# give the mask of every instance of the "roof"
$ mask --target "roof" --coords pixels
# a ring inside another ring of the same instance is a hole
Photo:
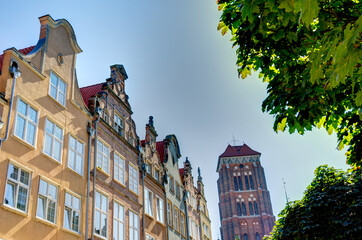
[[[226,149],[223,154],[220,155],[220,157],[227,157],[242,156],[259,155],[261,155],[262,154],[256,151],[255,151],[245,144],[241,145],[243,146],[234,146],[228,145]]]
[[[21,54],[26,55],[30,53],[34,48],[36,46],[33,46],[29,47],[18,50]],[[4,54],[0,55],[0,72],[1,72],[3,61],[3,55]]]
[[[180,168],[179,171],[181,178],[183,176],[184,172],[184,168]]]
[[[80,89],[81,94],[86,105],[87,107],[88,105],[88,101],[91,97],[96,95],[96,94],[102,90],[102,87],[104,83],[105,82],[101,83],[100,83],[88,86],[81,88]]]
[[[165,148],[164,147],[165,145],[163,141],[158,141],[160,142],[156,142],[156,149],[159,154],[160,158],[160,161],[163,162],[164,162],[164,154],[165,156],[164,152]]]

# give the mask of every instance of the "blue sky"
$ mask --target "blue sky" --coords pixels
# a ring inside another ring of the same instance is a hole
[[[67,1],[16,1],[3,10],[0,16],[2,34],[0,41],[0,49],[4,50],[11,47],[22,48],[35,45],[38,39],[40,27],[38,17],[49,13],[54,19],[64,18],[68,20],[73,27],[79,44],[83,51],[77,58],[77,73],[80,87],[102,82],[109,77],[109,66],[115,64],[123,64],[129,77],[126,83],[126,89],[134,114],[138,135],[143,139],[145,125],[150,115],[154,116],[155,127],[159,135],[158,141],[169,134],[176,134],[180,145],[183,162],[187,155],[193,167],[195,179],[197,175],[197,167],[201,167],[212,223],[213,240],[218,238],[220,226],[218,208],[216,164],[219,156],[232,141],[234,135],[238,145],[245,143],[255,150],[262,153],[261,160],[265,170],[275,216],[285,205],[285,197],[281,178],[285,178],[288,195],[291,200],[301,199],[304,190],[313,178],[313,170],[320,165],[325,164],[346,170],[344,151],[336,151],[336,135],[329,136],[326,131],[316,129],[302,136],[294,134],[272,132],[273,117],[261,111],[261,104],[266,95],[266,84],[257,78],[257,73],[244,80],[237,78],[235,49],[231,48],[230,35],[222,36],[216,29],[221,12],[217,12],[216,0],[162,0],[148,1],[144,0],[124,1]]]

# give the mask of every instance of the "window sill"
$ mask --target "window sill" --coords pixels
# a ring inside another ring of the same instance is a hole
[[[61,103],[50,95],[48,93],[49,98],[53,100],[55,102],[65,110],[67,110],[66,106],[61,104]],[[65,95],[65,105],[67,101],[67,100]]]
[[[59,161],[45,153],[45,152],[42,151],[41,154],[52,161],[58,164],[58,165],[62,165],[61,159],[60,161]]]
[[[107,240],[108,238],[103,236],[96,233],[94,233],[95,236],[102,239]]]
[[[27,142],[14,134],[12,134],[12,136],[15,140],[31,149],[32,150],[36,150],[36,147]],[[36,135],[35,137],[37,137]],[[36,143],[36,140],[35,141]]]
[[[101,168],[100,167],[96,167],[97,171],[107,176],[108,177],[110,177],[110,175]]]
[[[77,172],[68,166],[65,168],[67,169],[74,174],[80,176],[78,177],[84,178],[84,175]]]
[[[147,213],[144,214],[149,218],[153,220],[155,218],[153,216]]]
[[[24,217],[29,217],[28,213],[22,211],[18,209],[17,209],[5,204],[1,204],[3,205],[0,207],[4,208],[4,209],[16,214],[17,214]]]
[[[61,226],[61,230],[68,233],[78,237],[82,236],[81,235],[81,234],[72,230],[62,227]]]
[[[138,197],[139,197],[139,193],[134,192],[133,190],[129,189],[129,191]]]
[[[114,178],[113,177],[113,181],[122,186],[122,187],[126,187],[127,186],[123,183],[119,181]]]
[[[53,223],[47,220],[41,218],[37,216],[34,218],[39,222],[49,226],[52,227],[56,228],[57,226],[57,224],[55,223]]]
[[[166,227],[166,224],[161,222],[158,220],[156,220],[156,223],[160,224],[161,226]]]

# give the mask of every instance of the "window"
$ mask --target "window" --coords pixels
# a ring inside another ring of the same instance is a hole
[[[167,204],[167,217],[168,225],[172,227],[172,206],[171,202],[168,201]]]
[[[250,215],[254,215],[253,206],[253,205],[250,201],[249,203],[248,206],[249,204],[249,209]]]
[[[176,181],[176,196],[179,200],[181,198],[180,195],[180,186]]]
[[[132,132],[129,131],[128,136],[128,141],[132,146],[134,144],[134,140]]]
[[[254,239],[258,240],[261,240],[259,233],[256,233],[256,238]]]
[[[108,198],[104,195],[96,191],[95,198],[95,210],[94,229],[94,233],[104,237],[107,237],[107,229],[108,223],[107,225],[108,219]]]
[[[245,180],[246,190],[250,190],[250,188],[248,176],[245,176]]]
[[[98,167],[102,170],[107,173],[109,173],[109,147],[99,140],[98,139],[97,146],[97,167]]]
[[[234,190],[237,191],[238,191],[239,188],[238,187],[237,177],[234,177]]]
[[[5,194],[4,203],[6,205],[19,210],[23,212],[27,212],[29,193],[31,174],[28,172],[10,163],[9,163]]]
[[[186,223],[185,219],[185,215],[182,211],[180,214],[180,234],[181,232],[182,236],[186,236],[186,227],[185,223]]]
[[[115,112],[114,123],[114,127],[118,133],[122,136],[124,136],[124,122],[123,118],[116,113]]]
[[[241,206],[240,203],[237,203],[237,208],[238,216],[242,216]]]
[[[125,184],[125,160],[120,156],[116,153],[114,153],[114,179],[123,184]]]
[[[173,223],[174,229],[178,232],[180,231],[179,226],[179,211],[177,207],[175,206],[174,205],[173,218]]]
[[[254,203],[254,209],[255,215],[259,215],[257,203],[255,201]]]
[[[16,136],[33,146],[35,146],[35,142],[38,122],[38,112],[30,106],[20,99],[19,98],[18,103],[16,117],[15,130],[14,132]]]
[[[47,155],[51,157],[59,162],[61,162],[61,155],[63,140],[63,130],[55,124],[47,119],[46,118],[45,131],[45,136],[44,141],[43,152]]]
[[[253,179],[251,174],[249,177],[250,187],[253,191],[255,189]]]
[[[68,167],[72,169],[81,175],[83,175],[83,171],[84,153],[84,144],[75,138],[73,136],[69,135],[69,142],[68,161]]]
[[[52,184],[40,179],[39,186],[38,204],[37,209],[37,217],[41,218],[50,222],[55,223],[56,221],[57,196],[58,188]]]
[[[154,177],[158,182],[159,180],[160,173],[158,169],[155,169],[154,173]]]
[[[138,182],[139,178],[138,174],[138,170],[130,164],[129,167],[129,186],[130,190],[137,194],[139,193],[139,184]]]
[[[67,85],[64,81],[51,72],[50,90],[49,91],[50,96],[56,100],[61,104],[64,106],[65,106],[66,95],[66,91]]]
[[[204,235],[208,238],[210,238],[209,227],[209,226],[204,223],[203,224],[203,229]]]
[[[243,236],[243,240],[248,240],[248,235],[245,233]]]
[[[77,197],[67,192],[65,194],[64,219],[63,227],[67,229],[79,233],[80,231],[80,213],[81,209],[80,202],[80,198]]]
[[[164,223],[164,203],[162,199],[156,196],[156,208],[157,214],[156,212],[157,217],[156,215],[157,221],[158,221],[162,223]]]
[[[244,203],[242,203],[242,213],[245,217],[247,215],[246,212],[246,207]]]
[[[129,239],[132,240],[138,240],[139,238],[139,216],[135,213],[131,211],[129,211]]]
[[[193,238],[196,239],[197,239],[197,229],[196,224],[193,220],[192,223],[192,233],[193,231],[192,235],[193,233]]]
[[[192,205],[195,210],[197,209],[197,202],[194,196],[192,196]]]
[[[145,213],[151,216],[153,216],[153,194],[150,190],[149,191],[146,187],[144,192],[145,196]]]
[[[124,207],[116,202],[114,202],[113,215],[113,240],[122,240],[125,238],[124,229],[124,220],[125,222],[124,215]]]
[[[238,176],[239,190],[241,190],[242,192],[243,188],[242,181],[240,176]]]
[[[145,164],[146,172],[150,175],[152,176],[152,168],[150,164],[146,162]]]
[[[174,180],[173,176],[170,175],[170,190],[173,194],[175,190],[174,189]]]

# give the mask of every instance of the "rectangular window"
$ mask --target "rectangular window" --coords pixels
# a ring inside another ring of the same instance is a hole
[[[168,201],[167,204],[167,217],[168,225],[172,227],[172,221],[173,223],[172,218],[172,206],[171,202]]]
[[[151,164],[150,164],[146,162],[145,164],[146,172],[150,175],[152,176],[152,169]]]
[[[43,150],[44,153],[51,157],[59,162],[61,162],[61,157],[63,141],[63,130],[54,123],[47,119],[46,118],[45,130],[45,134]]]
[[[37,217],[41,218],[50,222],[55,223],[56,221],[57,198],[58,192],[58,188],[52,184],[40,179],[39,186],[38,204],[37,209]]]
[[[124,121],[122,117],[115,113],[114,118],[114,127],[118,133],[122,136],[124,136]]]
[[[174,229],[178,232],[180,231],[179,226],[179,211],[177,207],[175,206],[174,205],[173,217],[173,221]]]
[[[186,223],[185,219],[185,215],[182,211],[180,214],[180,234],[181,232],[182,236],[186,236],[186,227],[185,223]]]
[[[107,173],[109,173],[109,160],[110,152],[109,147],[99,140],[98,139],[97,146],[97,167],[98,167],[103,171]]]
[[[164,223],[164,203],[163,199],[160,198],[156,196],[156,203],[157,217],[157,221],[162,222],[160,223]]]
[[[94,233],[107,238],[107,231],[108,223],[107,225],[108,219],[108,197],[96,191],[95,198],[95,210],[94,229]]]
[[[66,91],[67,85],[62,79],[57,76],[52,72],[51,73],[51,79],[50,84],[49,95],[56,100],[61,104],[64,106],[65,106],[66,96]]]
[[[18,101],[16,117],[15,128],[14,134],[21,139],[33,146],[35,146],[35,142],[37,129],[38,125],[38,112],[33,108],[20,99]]]
[[[170,190],[173,194],[175,192],[174,187],[174,180],[173,176],[170,176]]]
[[[158,181],[159,181],[159,177],[160,173],[158,169],[155,169],[154,176],[154,178]]]
[[[176,181],[176,196],[179,200],[181,198],[180,195],[180,186]]]
[[[63,227],[67,229],[78,233],[80,232],[80,213],[81,209],[80,202],[80,198],[74,195],[67,192],[65,194],[64,219]]]
[[[129,186],[130,190],[137,194],[139,193],[139,182],[138,170],[130,164],[129,167]]]
[[[84,144],[75,138],[73,136],[69,135],[69,141],[68,160],[68,167],[72,169],[81,175],[83,175],[83,171],[84,153]]]
[[[114,179],[123,184],[125,184],[125,160],[120,156],[116,153],[114,153]]]
[[[192,231],[193,233],[192,234],[194,239],[197,239],[197,231],[196,224],[193,220],[192,223]]]
[[[29,193],[31,174],[28,172],[10,163],[9,164],[6,185],[4,203],[6,205],[19,210],[23,212],[27,212],[28,205]]]
[[[135,213],[131,211],[129,211],[129,239],[132,240],[138,240],[139,238],[139,216]]]
[[[113,240],[123,240],[125,239],[124,226],[125,219],[124,218],[124,207],[116,202],[114,202],[113,215]]]
[[[196,211],[197,207],[195,206],[197,206],[197,202],[194,196],[192,196],[192,206]]]
[[[153,216],[153,193],[149,190],[145,188],[144,195],[145,193],[145,213],[151,216]]]
[[[146,234],[146,240],[154,240],[156,239],[148,234]]]

